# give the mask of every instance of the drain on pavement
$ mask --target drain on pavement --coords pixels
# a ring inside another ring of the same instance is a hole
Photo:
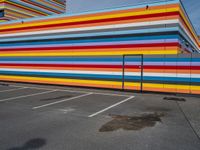
[[[40,99],[40,101],[45,101],[56,100],[60,99],[71,98],[73,96],[67,95],[63,95],[65,96],[52,97],[50,98]]]
[[[183,102],[187,101],[183,98],[175,97],[165,97],[162,99],[166,100],[177,101],[181,101]]]
[[[109,132],[121,129],[126,130],[140,130],[147,127],[151,127],[155,126],[156,122],[161,122],[161,117],[165,116],[164,115],[163,113],[150,113],[148,114],[143,114],[140,116],[129,116],[113,115],[109,115],[114,119],[103,125],[99,130],[99,132]]]

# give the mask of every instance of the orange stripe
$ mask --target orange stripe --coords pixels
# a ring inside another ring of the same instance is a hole
[[[123,87],[120,85],[116,85],[104,84],[106,85],[98,84],[89,84],[89,81],[87,85],[85,84],[76,83],[72,82],[66,82],[52,81],[54,80],[50,81],[39,80],[33,80],[29,81],[31,80],[17,79],[12,80],[14,79],[11,80],[16,82],[20,82],[35,83],[40,83],[51,84],[60,85],[75,86],[87,87],[91,87],[106,88],[111,88],[120,89]],[[0,79],[2,81],[11,81],[9,78],[8,76],[8,78]]]
[[[113,51],[117,52],[124,51],[122,52],[131,51],[156,51],[175,50],[178,48],[176,47],[148,47],[146,48],[112,48],[106,49],[108,48],[100,49],[78,49],[68,50],[70,49],[62,50],[44,50],[46,51],[38,50],[30,51],[26,50],[20,51],[0,51],[0,54],[17,53],[56,53],[54,52],[58,53],[62,53],[65,52],[63,53],[74,52],[106,52],[104,51],[108,52],[112,52]]]

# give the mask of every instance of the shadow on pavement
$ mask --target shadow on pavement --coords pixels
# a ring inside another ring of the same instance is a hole
[[[38,149],[44,146],[45,144],[46,146],[46,140],[41,138],[34,138],[36,139],[32,139],[28,141],[25,143],[24,144],[24,145],[18,147],[14,147],[7,150],[29,150]]]

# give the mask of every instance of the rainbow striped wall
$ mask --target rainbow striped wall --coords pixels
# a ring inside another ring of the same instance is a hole
[[[186,54],[180,54],[178,55],[144,55],[143,57],[139,55],[115,56],[98,56],[88,57],[84,56],[68,57],[4,57],[0,59],[0,80],[5,81],[15,81],[37,83],[59,84],[64,85],[109,88],[116,89],[135,90],[166,92],[188,93],[195,94],[200,94],[200,54],[196,55]]]
[[[66,9],[66,1],[64,0],[0,0],[0,10],[3,10],[4,12],[4,17],[0,17],[0,21],[7,20],[14,20],[19,19],[30,18],[38,16],[49,16],[49,15],[65,13]]]
[[[197,35],[190,22],[181,4],[178,0],[168,1],[169,2],[154,3],[146,5],[142,5],[99,12],[79,14],[69,16],[63,15],[44,17],[33,19],[14,21],[0,24],[0,80],[7,81],[16,81],[25,82],[44,83],[105,88],[152,91],[167,92],[178,92],[185,93],[200,94],[199,78],[200,72],[199,73],[200,59],[199,54],[200,44]]]

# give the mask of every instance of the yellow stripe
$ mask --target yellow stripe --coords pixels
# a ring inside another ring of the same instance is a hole
[[[37,77],[19,76],[12,76],[0,75],[0,80],[15,81],[19,81],[19,80],[24,82],[39,81],[40,83],[44,82],[55,83],[60,83],[62,84],[71,83],[83,85],[87,85],[87,83],[93,84],[96,85],[105,85],[121,86],[122,84],[122,82],[120,81],[106,81],[90,80],[72,79],[54,78],[49,78]],[[200,86],[187,85],[183,85],[165,84],[161,84],[147,83],[143,83],[143,87],[148,87],[154,89],[152,88],[168,89],[166,88],[173,89],[180,89],[185,90],[183,89],[189,90],[190,88],[191,92],[193,90],[200,91]],[[127,85],[128,86],[139,87],[140,85],[140,83],[136,82],[125,82],[125,89]]]
[[[119,85],[123,84],[121,82],[113,81],[104,81],[92,80],[88,80],[74,79],[70,79],[54,78],[50,78],[36,77],[20,76],[12,76],[0,75],[0,80],[7,79],[9,79],[11,81],[20,80],[18,79],[25,81],[23,82],[34,80],[38,80],[52,82],[50,81],[57,82],[70,82],[83,84],[87,85],[87,83],[94,84],[99,84],[104,85],[102,84],[111,85]]]
[[[161,84],[147,83],[143,83],[143,86],[147,87],[156,88],[164,88],[162,87],[167,88],[182,89],[186,89],[190,88],[194,90],[200,90],[200,86],[186,85],[181,85],[175,84],[177,85],[173,84]]]
[[[132,54],[178,54],[178,50],[163,50],[159,51],[125,51],[115,52],[117,51],[109,52],[97,52],[99,51],[95,52],[64,52],[60,53],[56,52],[48,53],[25,53],[27,52],[21,53],[0,53],[0,57],[15,56],[78,56],[76,55],[81,56],[90,56],[103,55],[107,55],[109,56],[114,54],[115,55]]]

